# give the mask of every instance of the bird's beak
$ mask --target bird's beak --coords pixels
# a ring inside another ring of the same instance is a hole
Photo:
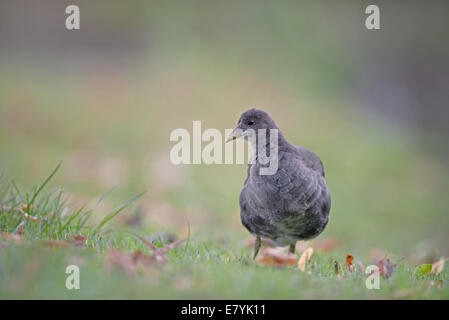
[[[243,133],[241,129],[237,128],[236,129],[235,128],[227,138],[225,142],[226,142],[226,143],[230,141],[235,140],[240,137],[241,137]]]

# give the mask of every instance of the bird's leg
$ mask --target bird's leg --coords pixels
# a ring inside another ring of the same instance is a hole
[[[253,259],[254,261],[258,253],[261,246],[261,240],[259,235],[257,235],[255,240],[254,249]]]
[[[289,253],[293,253],[294,255],[296,247],[296,243],[293,244],[290,244],[289,249]]]

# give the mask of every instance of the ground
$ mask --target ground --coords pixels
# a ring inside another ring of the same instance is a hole
[[[125,231],[103,230],[107,223],[135,201],[139,201],[138,196],[124,203],[96,225],[89,225],[89,216],[93,211],[85,209],[74,210],[65,204],[61,191],[45,194],[44,188],[50,177],[39,187],[30,193],[23,194],[14,183],[3,182],[1,193],[0,290],[0,298],[46,298],[50,299],[113,298],[138,299],[142,298],[159,299],[185,298],[194,299],[315,299],[319,298],[340,299],[383,299],[387,298],[438,299],[449,299],[447,272],[420,274],[412,264],[395,255],[384,253],[380,259],[395,264],[395,269],[380,276],[379,289],[368,289],[365,282],[368,276],[359,269],[359,261],[364,267],[369,264],[363,256],[348,260],[347,255],[334,239],[298,245],[298,256],[309,246],[316,248],[302,271],[298,269],[295,256],[292,265],[281,261],[277,266],[270,265],[270,255],[252,261],[250,246],[231,238],[206,240],[185,235],[169,250],[163,252],[164,245],[177,240],[164,235],[143,238],[133,232]],[[66,282],[71,273],[65,273],[68,265],[79,266],[80,278],[79,289],[67,289]]]
[[[293,299],[306,298],[379,299],[449,298],[447,262],[440,275],[415,273],[416,266],[434,263],[449,256],[449,181],[447,136],[434,125],[435,109],[441,102],[443,72],[438,61],[447,56],[445,43],[433,34],[447,22],[443,6],[383,3],[382,30],[365,30],[363,2],[310,1],[279,4],[271,1],[223,2],[219,4],[159,2],[84,2],[80,30],[71,32],[64,28],[64,4],[59,1],[43,1],[36,5],[1,3],[2,18],[0,67],[0,208],[0,298],[194,298]],[[329,224],[313,243],[298,243],[297,259],[308,246],[315,250],[303,273],[295,265],[271,266],[251,260],[251,236],[240,222],[238,196],[247,173],[246,164],[218,165],[174,165],[170,161],[170,133],[178,127],[192,131],[192,121],[201,120],[202,128],[233,129],[241,113],[252,106],[268,112],[291,143],[310,149],[322,159],[332,200]],[[389,278],[381,276],[379,290],[367,290],[358,262],[365,267],[388,257],[397,266]],[[65,268],[72,264],[80,266],[80,290],[67,290]],[[177,238],[184,241],[158,259],[140,237],[160,246]],[[33,199],[43,182],[62,159],[62,166]],[[353,255],[354,272],[345,269],[347,254]],[[420,17],[420,25],[409,16]]]

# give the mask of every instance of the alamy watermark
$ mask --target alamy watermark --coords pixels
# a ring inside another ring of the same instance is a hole
[[[365,274],[368,275],[367,280],[366,278],[365,284],[366,288],[370,290],[375,289],[380,289],[380,276],[379,267],[375,265],[368,265],[365,271]]]
[[[80,271],[78,266],[76,265],[70,265],[66,267],[65,272],[65,273],[70,275],[66,278],[66,280],[65,285],[68,290],[72,290],[75,289],[79,290],[80,288]]]
[[[192,130],[192,136],[187,129],[182,128],[174,129],[170,135],[170,141],[177,142],[170,150],[170,159],[172,163],[176,165],[185,164],[244,164],[247,157],[249,164],[255,164],[260,164],[259,175],[272,175],[276,173],[278,169],[278,144],[279,138],[278,129],[260,129],[258,130],[248,129],[244,131],[240,129],[225,129],[226,141],[220,130],[216,129],[207,129],[202,132],[202,126],[201,121],[193,121]],[[243,140],[248,141],[250,147],[246,153]],[[234,145],[225,142],[236,141],[236,153],[234,158]],[[203,148],[203,142],[208,142]]]
[[[66,7],[65,12],[65,13],[69,15],[66,17],[65,24],[67,30],[79,30],[80,28],[80,10],[78,6],[76,5],[70,5]]]

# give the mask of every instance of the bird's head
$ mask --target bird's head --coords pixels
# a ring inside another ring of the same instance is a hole
[[[253,134],[257,134],[259,129],[266,129],[267,133],[271,129],[278,129],[278,128],[274,121],[265,111],[253,108],[245,111],[240,117],[236,127],[231,134],[227,138],[226,142],[234,140],[241,137],[247,139]]]

